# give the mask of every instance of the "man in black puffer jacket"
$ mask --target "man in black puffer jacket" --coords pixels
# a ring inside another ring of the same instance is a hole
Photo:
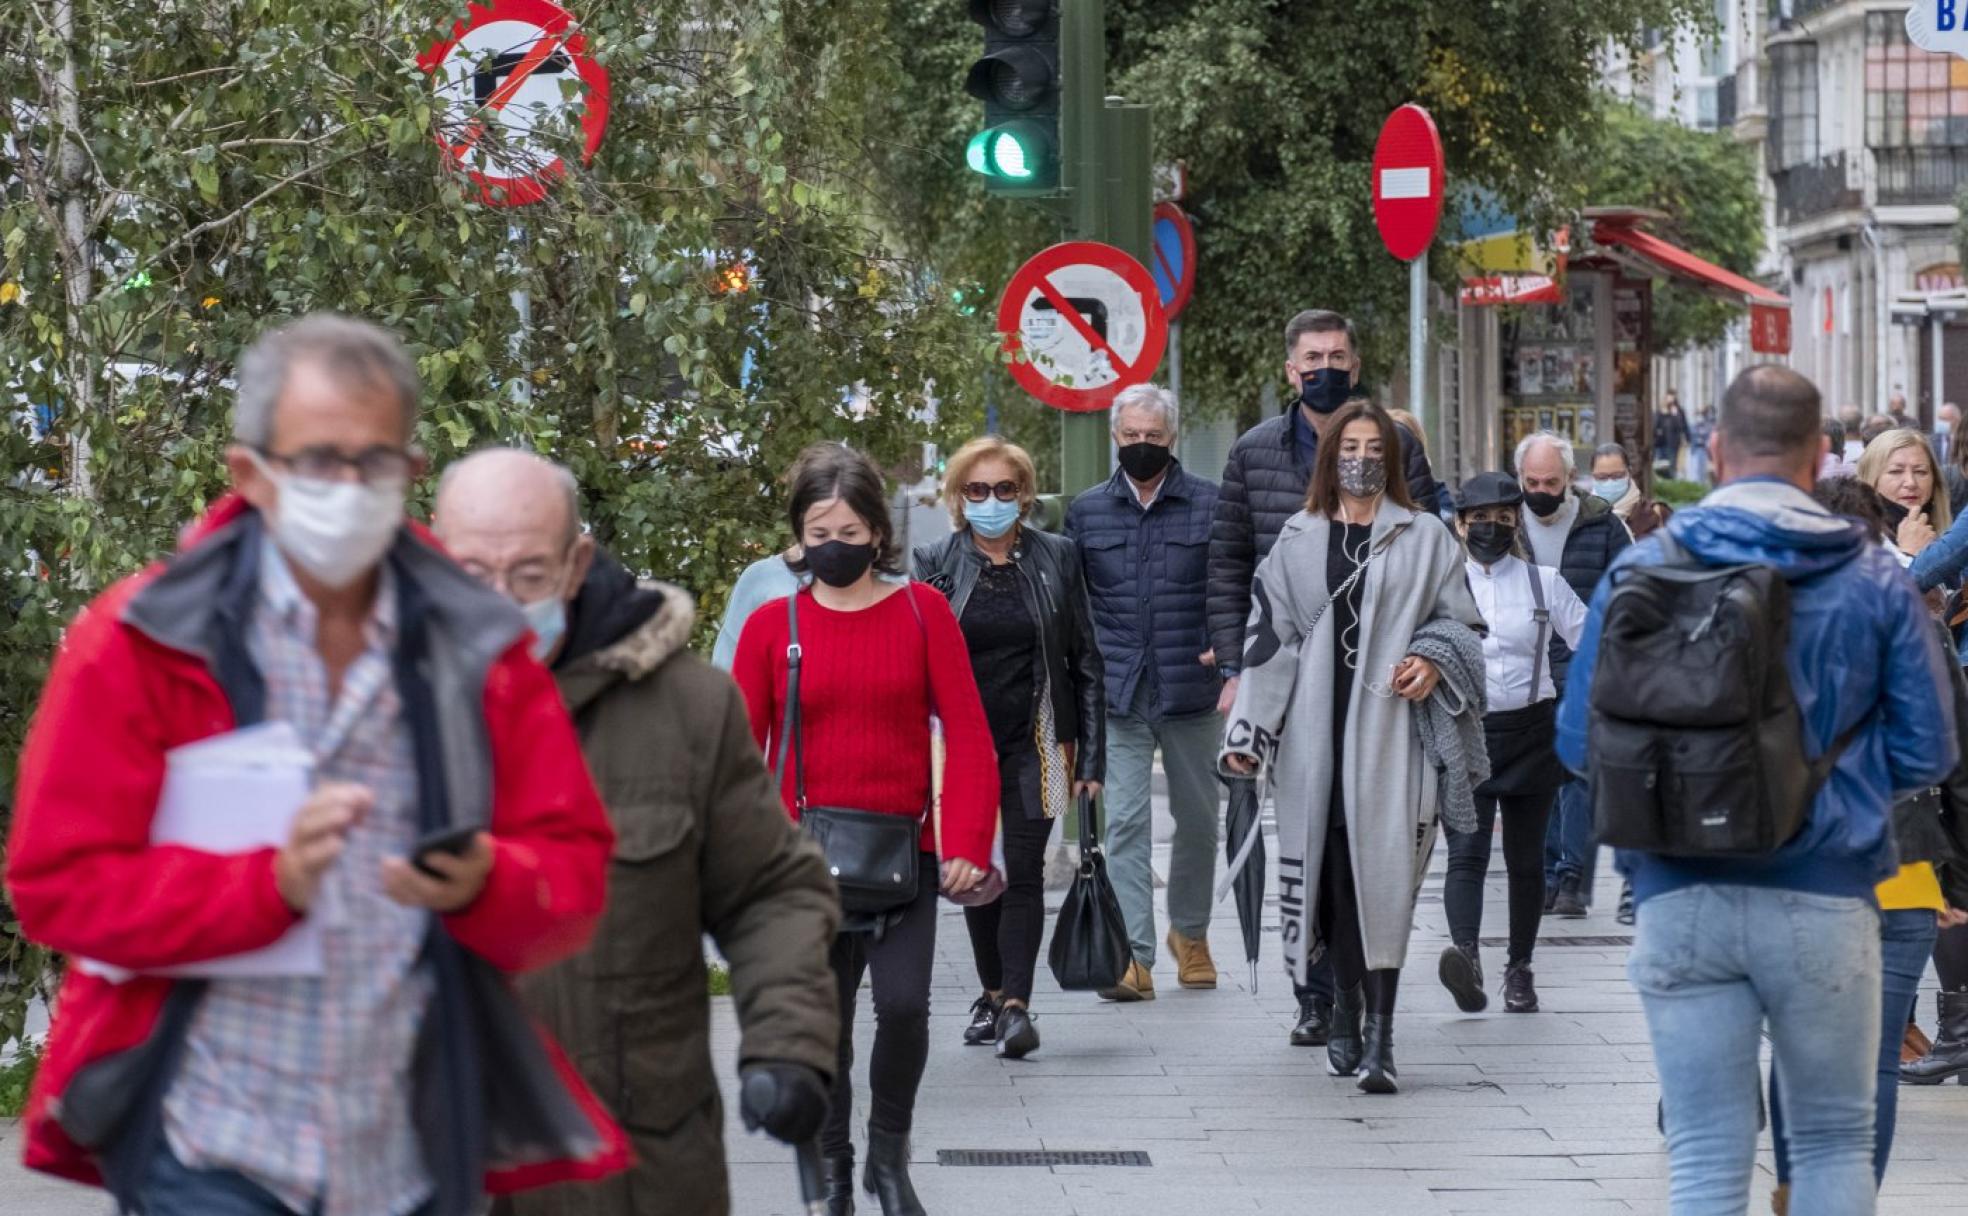
[[[1284,412],[1252,428],[1233,445],[1222,476],[1210,534],[1207,614],[1211,643],[1224,683],[1218,710],[1225,714],[1235,699],[1255,570],[1276,541],[1286,521],[1303,509],[1318,443],[1333,414],[1356,393],[1360,363],[1352,321],[1336,313],[1314,309],[1296,314],[1285,327],[1286,374],[1295,396]],[[1307,985],[1298,989],[1299,1019],[1290,1037],[1294,1046],[1318,1046],[1327,1042],[1333,990],[1329,964],[1314,964]],[[1401,428],[1402,464],[1413,500],[1425,514],[1437,513],[1440,493],[1419,440]],[[1255,797],[1254,783],[1246,780],[1229,782],[1231,799]]]

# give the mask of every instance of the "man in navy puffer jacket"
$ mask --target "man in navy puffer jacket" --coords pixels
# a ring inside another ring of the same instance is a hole
[[[1169,947],[1184,988],[1215,988],[1217,976],[1205,939],[1211,916],[1219,799],[1214,769],[1223,721],[1216,708],[1221,683],[1209,655],[1206,604],[1210,528],[1217,501],[1217,485],[1184,469],[1171,453],[1180,424],[1174,395],[1150,384],[1121,392],[1111,411],[1120,467],[1109,481],[1077,496],[1067,512],[1066,531],[1080,543],[1095,629],[1107,670],[1107,865],[1128,925],[1134,962],[1118,986],[1101,994],[1115,1000],[1152,999],[1156,948],[1153,898],[1151,788],[1155,750],[1161,748],[1175,828],[1168,873]]]
[[[1765,365],[1743,373],[1725,394],[1712,455],[1722,485],[1697,507],[1674,515],[1667,529],[1690,555],[1708,565],[1756,563],[1782,571],[1793,592],[1788,667],[1810,754],[1820,755],[1857,727],[1796,837],[1767,857],[1695,860],[1622,851],[1617,864],[1632,877],[1639,912],[1628,974],[1642,997],[1661,1081],[1674,1213],[1745,1211],[1756,1152],[1759,1032],[1767,1020],[1783,1087],[1784,1121],[1795,1147],[1802,1127],[1811,1147],[1802,1157],[1793,1146],[1792,1216],[1866,1216],[1874,1211],[1874,1076],[1882,1013],[1879,926],[1873,886],[1896,869],[1890,810],[1896,795],[1942,781],[1957,761],[1953,709],[1943,658],[1914,583],[1857,522],[1827,513],[1809,494],[1823,449],[1819,395],[1810,382],[1789,369]],[[1649,537],[1624,552],[1598,587],[1560,707],[1558,749],[1567,766],[1589,778],[1587,740],[1603,615],[1622,569],[1660,561],[1659,540]]]

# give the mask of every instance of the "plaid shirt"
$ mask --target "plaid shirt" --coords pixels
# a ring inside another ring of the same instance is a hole
[[[345,672],[339,694],[331,700],[327,672],[314,644],[318,616],[271,543],[263,548],[260,583],[247,644],[267,684],[266,718],[291,722],[315,755],[315,779],[361,783],[375,792],[375,807],[348,835],[345,853],[327,872],[310,913],[323,925],[324,973],[321,977],[213,980],[189,1030],[183,1064],[165,1100],[165,1123],[170,1149],[187,1167],[236,1171],[296,1211],[331,1216],[401,1216],[425,1202],[432,1190],[411,1119],[407,1079],[417,1032],[433,988],[429,973],[417,965],[430,914],[396,904],[382,893],[380,862],[409,853],[418,835],[417,789],[412,750],[392,672],[396,609],[391,577],[385,567],[360,654]]]

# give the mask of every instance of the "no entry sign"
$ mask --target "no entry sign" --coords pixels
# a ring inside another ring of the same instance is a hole
[[[1153,275],[1166,319],[1172,322],[1180,315],[1193,294],[1196,260],[1193,227],[1185,212],[1173,202],[1162,202],[1155,206],[1153,214]]]
[[[1055,245],[1034,256],[1013,275],[1001,299],[997,327],[1016,356],[1009,369],[1014,379],[1034,397],[1059,409],[1080,412],[1104,409],[1122,389],[1148,381],[1158,366],[1167,342],[1166,322],[1153,275],[1125,252],[1100,242],[1078,241]]]
[[[518,206],[540,201],[566,168],[564,160],[535,129],[578,119],[584,164],[593,157],[600,144],[610,108],[607,70],[594,61],[572,15],[548,0],[494,0],[488,5],[471,4],[467,17],[417,59],[420,67],[435,76],[438,94],[445,107],[439,141],[448,162],[463,167],[488,204]],[[580,87],[564,91],[561,84],[571,76]]]
[[[1386,247],[1398,259],[1410,262],[1424,254],[1433,240],[1442,213],[1445,161],[1439,133],[1429,113],[1415,104],[1406,104],[1392,112],[1379,134],[1372,166],[1372,194],[1376,225]]]

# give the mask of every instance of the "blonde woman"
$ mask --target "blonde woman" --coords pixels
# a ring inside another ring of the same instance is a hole
[[[1018,1059],[1040,1046],[1029,1008],[1044,923],[1043,860],[1053,821],[1078,793],[1098,794],[1104,777],[1105,694],[1103,665],[1092,626],[1077,542],[1025,526],[1037,496],[1036,473],[1029,453],[997,437],[988,435],[965,444],[948,462],[943,494],[957,531],[945,541],[915,550],[916,576],[945,592],[964,634],[999,758],[1001,828],[1008,889],[997,902],[964,909],[983,993],[974,1004],[964,1042],[977,1046],[996,1042],[998,1055]]]
[[[1910,566],[1952,523],[1947,489],[1928,439],[1916,430],[1902,428],[1885,432],[1868,444],[1857,465],[1859,479],[1879,493],[1887,508],[1888,546],[1896,552],[1903,566]]]

